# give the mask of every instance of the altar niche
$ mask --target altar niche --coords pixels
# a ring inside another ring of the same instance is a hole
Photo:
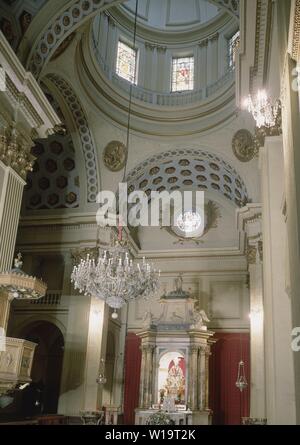
[[[185,409],[186,403],[186,360],[182,353],[174,351],[176,352],[167,352],[162,355],[159,362],[158,377],[158,387],[157,402],[160,407],[166,407],[166,402],[169,400],[174,400],[175,405],[179,408]]]
[[[175,281],[175,290],[160,298],[161,310],[160,316],[156,320],[150,310],[144,316],[144,329],[136,334],[141,338],[141,348],[142,354],[139,399],[139,407],[136,411],[135,424],[145,424],[150,415],[160,410],[167,411],[176,424],[206,425],[211,423],[211,412],[209,408],[209,386],[208,382],[209,370],[209,360],[211,345],[215,342],[213,338],[214,332],[208,330],[206,324],[209,320],[204,310],[199,310],[196,305],[197,301],[186,291],[182,289],[183,281],[181,277]]]

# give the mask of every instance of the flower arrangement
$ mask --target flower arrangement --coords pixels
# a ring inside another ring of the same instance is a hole
[[[158,412],[151,415],[149,417],[146,422],[146,425],[174,425],[175,423],[168,414],[162,411],[158,411]]]

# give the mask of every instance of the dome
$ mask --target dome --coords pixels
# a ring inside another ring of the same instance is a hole
[[[138,8],[138,23],[142,26],[168,32],[183,32],[199,26],[211,21],[220,14],[220,9],[208,0],[149,0],[140,0]],[[129,0],[118,8],[133,19],[135,14],[135,10],[136,4],[135,0]]]

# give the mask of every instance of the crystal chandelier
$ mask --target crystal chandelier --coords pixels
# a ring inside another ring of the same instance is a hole
[[[97,259],[92,259],[89,254],[85,260],[82,259],[78,266],[74,267],[71,277],[71,280],[75,288],[85,295],[92,296],[104,300],[108,305],[114,309],[113,318],[117,318],[116,310],[121,308],[126,303],[138,297],[147,297],[156,292],[159,286],[159,272],[143,258],[141,264],[135,264],[129,256],[129,252],[122,241],[118,240],[113,247],[104,251],[99,248],[99,254]]]
[[[278,99],[273,106],[265,90],[259,90],[257,94],[253,99],[250,94],[245,101],[245,107],[252,115],[256,122],[256,125],[259,129],[263,127],[270,128],[275,127],[280,113],[281,105]]]

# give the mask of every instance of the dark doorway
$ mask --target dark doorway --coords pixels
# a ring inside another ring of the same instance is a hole
[[[21,405],[21,409],[23,417],[29,417],[41,414],[56,414],[57,412],[61,378],[64,348],[64,339],[60,330],[53,324],[47,321],[39,321],[25,327],[22,331],[20,337],[38,344],[35,351],[31,376],[33,381],[30,386],[23,391]]]

